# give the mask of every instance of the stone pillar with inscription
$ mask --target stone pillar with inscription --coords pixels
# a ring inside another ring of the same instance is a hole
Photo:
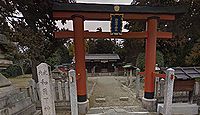
[[[42,113],[44,115],[56,115],[55,109],[55,105],[53,96],[51,88],[51,80],[49,72],[48,65],[45,63],[41,63],[41,64],[37,66],[37,70],[38,80],[39,86],[41,97]]]

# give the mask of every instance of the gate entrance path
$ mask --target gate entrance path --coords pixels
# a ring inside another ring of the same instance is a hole
[[[141,102],[137,99],[136,98],[135,92],[133,92],[127,87],[120,82],[126,80],[126,77],[112,76],[103,76],[99,77],[91,77],[87,79],[96,82],[92,95],[90,97],[90,110],[88,111],[88,115],[97,114],[135,114],[139,113],[142,114],[150,114],[147,110],[143,109],[142,106]]]

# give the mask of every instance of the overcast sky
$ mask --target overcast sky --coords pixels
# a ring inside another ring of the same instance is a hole
[[[101,27],[104,32],[106,32],[110,31],[110,22],[108,21],[85,21],[84,28],[86,30],[92,31],[96,31],[96,28]],[[77,3],[91,3],[106,4],[119,4],[130,5],[130,4],[132,0],[77,0]],[[69,30],[73,30],[72,21],[68,21],[66,25],[64,27],[69,29]],[[63,27],[62,25],[63,24],[59,23],[58,24],[59,27]],[[128,30],[123,29],[123,32],[125,32]],[[124,25],[127,22],[123,22]]]

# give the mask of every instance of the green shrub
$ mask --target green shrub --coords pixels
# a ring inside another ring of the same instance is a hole
[[[10,66],[6,69],[1,71],[3,72],[1,72],[4,76],[9,77],[15,77],[21,75],[22,75],[21,68],[20,67],[16,65],[11,65],[13,66]]]

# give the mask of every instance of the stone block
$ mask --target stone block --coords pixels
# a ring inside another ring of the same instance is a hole
[[[0,87],[6,87],[11,85],[11,82],[4,76],[0,73],[0,79],[1,83],[0,81]]]
[[[89,108],[89,100],[88,100],[84,102],[78,102],[78,111],[79,115],[84,115],[88,112]]]
[[[94,100],[98,103],[106,102],[106,99],[104,98],[97,98]]]
[[[151,112],[155,112],[157,107],[156,108],[157,104],[157,100],[155,99],[147,99],[143,97],[142,100],[142,106],[146,109]]]
[[[120,97],[120,101],[128,101],[129,97]]]
[[[17,89],[12,86],[7,86],[9,87],[4,87],[0,88],[0,98],[10,95],[21,92],[18,90],[20,89]]]
[[[33,115],[42,115],[41,112],[41,110],[36,110],[34,114],[33,112]]]
[[[196,104],[182,103],[173,103],[172,106],[172,114],[177,115],[181,115],[179,114],[184,115],[198,115],[198,105]],[[163,106],[165,105],[161,104],[158,104],[157,112],[159,115],[159,113],[163,114],[163,109],[164,111]]]
[[[9,113],[8,108],[4,108],[0,110],[0,115],[9,115]]]
[[[27,98],[26,95],[26,93],[24,92],[18,92],[20,93],[16,93],[8,96],[8,100],[7,103],[9,104],[13,104],[21,100],[23,100]]]
[[[10,105],[9,106],[8,110],[9,108],[9,114],[13,114],[21,110],[22,110],[27,107],[31,105],[32,104],[31,99],[29,96],[28,98],[24,99]]]
[[[36,112],[36,108],[34,104],[32,104],[30,105],[15,113],[13,114],[16,115],[32,115]]]
[[[8,97],[2,97],[4,98],[0,98],[0,109],[4,108],[7,104]],[[1,114],[0,113],[0,115],[1,115]]]

